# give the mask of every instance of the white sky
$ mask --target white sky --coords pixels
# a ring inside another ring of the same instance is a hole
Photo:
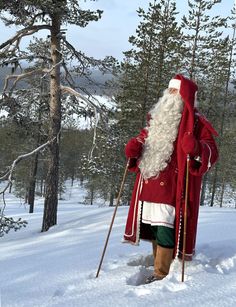
[[[111,55],[121,60],[123,56],[123,51],[129,50],[130,46],[128,42],[129,36],[135,34],[135,31],[140,21],[139,17],[137,15],[136,11],[140,6],[146,10],[150,1],[142,0],[99,0],[94,2],[88,0],[85,2],[81,2],[84,8],[96,9],[100,9],[104,11],[102,19],[97,22],[92,22],[85,28],[81,28],[73,26],[68,26],[67,35],[67,39],[79,50],[83,51],[88,55],[97,58],[101,58],[107,55]],[[225,16],[229,15],[234,3],[236,0],[222,0],[222,2],[215,5],[211,13],[215,15]],[[6,28],[0,21],[1,32],[0,39],[0,43],[2,43],[15,33],[16,29],[14,27],[10,28]],[[188,6],[188,0],[176,0],[177,5],[177,9],[180,13],[179,15],[187,14]],[[41,32],[41,36],[46,33]]]

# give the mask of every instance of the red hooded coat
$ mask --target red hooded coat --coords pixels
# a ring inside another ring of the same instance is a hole
[[[175,210],[176,214],[175,221],[175,249],[174,256],[182,252],[182,248],[184,205],[186,166],[187,157],[182,148],[181,142],[185,133],[188,132],[193,133],[198,143],[199,150],[200,162],[193,159],[190,160],[189,169],[188,204],[187,234],[186,251],[185,255],[187,260],[191,260],[195,252],[195,248],[199,207],[201,184],[203,175],[207,172],[216,161],[218,157],[217,147],[213,137],[218,135],[210,123],[200,114],[194,108],[195,93],[197,92],[197,84],[181,75],[178,75],[174,78],[181,80],[180,94],[184,102],[184,108],[179,128],[175,149],[173,153],[177,158],[177,182],[175,202]],[[144,181],[140,173],[138,166],[139,162],[139,158],[130,158],[129,170],[137,173],[136,179],[132,195],[126,226],[124,237],[124,242],[127,242],[138,245],[140,239],[153,240],[152,235],[146,226],[141,221],[141,204],[140,197]],[[136,140],[145,142],[147,135],[147,130],[143,129]],[[167,194],[172,192],[167,190]],[[172,185],[170,184],[170,190]]]

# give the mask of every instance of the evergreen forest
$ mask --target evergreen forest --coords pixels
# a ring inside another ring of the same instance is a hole
[[[1,234],[12,228],[18,229],[25,225],[26,221],[16,220],[4,215],[4,208],[8,205],[4,198],[5,191],[10,191],[22,199],[29,211],[33,214],[35,197],[44,197],[44,212],[41,231],[46,231],[57,222],[58,200],[62,198],[67,186],[77,184],[79,189],[83,187],[88,192],[84,200],[84,205],[94,205],[99,198],[105,205],[115,206],[126,164],[124,146],[130,138],[137,135],[146,124],[147,113],[162,95],[170,80],[176,73],[180,73],[196,81],[199,87],[198,98],[198,108],[213,125],[219,134],[217,140],[220,156],[218,163],[204,176],[201,195],[201,206],[222,206],[229,203],[236,207],[236,166],[233,158],[236,151],[236,9],[234,5],[229,16],[213,15],[212,10],[221,0],[188,0],[188,13],[184,15],[176,9],[176,1],[168,0],[151,0],[147,9],[139,8],[136,12],[139,18],[139,26],[129,38],[130,50],[124,50],[124,57],[121,61],[108,54],[104,59],[95,59],[74,48],[73,43],[67,39],[66,28],[72,26],[84,28],[91,22],[101,22],[104,13],[100,10],[92,11],[84,8],[81,0],[13,0],[0,2],[0,17],[6,27],[17,26],[18,31],[6,41],[0,43],[0,137],[1,143],[0,152]],[[120,205],[129,205],[135,174],[128,174],[125,182]],[[31,40],[26,48],[21,47],[22,40],[27,36]],[[38,38],[33,35],[41,31],[46,34],[44,38]]]

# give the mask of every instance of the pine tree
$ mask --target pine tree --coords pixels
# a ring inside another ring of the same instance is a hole
[[[236,146],[235,145],[235,103],[236,95],[235,90],[232,90],[232,81],[235,76],[235,69],[231,69],[235,66],[236,60],[234,54],[236,43],[236,33],[235,24],[233,24],[233,32],[232,39],[226,38],[225,41],[225,55],[221,71],[221,75],[225,76],[222,89],[222,99],[220,116],[219,127],[219,132],[220,136],[219,143],[219,148],[222,158],[219,162],[215,170],[213,181],[213,192],[215,192],[216,188],[217,181],[221,182],[220,183],[220,206],[222,206],[225,187],[232,181],[231,176],[232,173],[235,173],[235,168],[232,164],[232,160],[233,158],[231,152],[235,150]],[[211,205],[213,207],[215,193],[212,192]]]
[[[3,91],[5,96],[12,93],[16,86],[18,81],[37,73],[44,73],[50,76],[50,109],[49,116],[50,120],[49,129],[49,138],[51,142],[49,146],[50,155],[46,183],[46,190],[42,231],[46,231],[57,222],[58,189],[59,179],[59,144],[61,128],[62,109],[61,102],[61,95],[68,92],[69,93],[73,92],[68,87],[62,86],[60,77],[61,67],[63,67],[66,73],[67,80],[70,85],[73,83],[73,78],[70,78],[65,62],[66,58],[76,59],[80,61],[80,65],[77,69],[78,72],[85,73],[91,65],[105,68],[109,66],[111,62],[109,58],[104,61],[97,61],[86,56],[82,53],[77,51],[66,39],[63,29],[63,25],[73,24],[81,27],[87,26],[89,22],[100,20],[102,11],[98,10],[95,12],[81,9],[78,0],[40,0],[36,2],[31,0],[16,0],[8,2],[0,2],[0,12],[6,12],[6,17],[1,17],[7,26],[12,24],[24,27],[16,33],[16,35],[0,45],[0,56],[1,64],[12,64],[16,67],[19,66],[19,61],[24,58],[24,53],[18,49],[22,37],[30,35],[42,30],[48,30],[50,38],[50,69],[45,70],[41,69],[22,74],[21,76],[12,76],[8,78],[14,80],[13,87],[6,82]],[[9,94],[7,92],[10,86]]]
[[[115,198],[117,197],[120,185],[123,168],[125,164],[123,149],[124,145],[122,142],[122,138],[119,127],[115,121],[114,123],[111,117],[110,118],[107,127],[98,133],[97,144],[97,155],[96,166],[97,172],[99,176],[99,180],[97,185],[98,191],[103,198],[109,202],[109,206],[113,206]]]
[[[120,114],[121,119],[120,122],[122,128],[126,133],[126,138],[138,132],[141,128],[145,126],[147,113],[166,87],[169,80],[181,65],[181,32],[176,20],[176,7],[175,2],[162,0],[150,3],[147,13],[141,7],[138,11],[138,15],[142,21],[140,23],[136,32],[136,36],[130,36],[129,41],[134,48],[124,53],[125,59],[122,65],[122,77],[120,81],[120,94],[116,97],[121,111]]]
[[[181,25],[185,30],[184,40],[185,44],[184,48],[185,64],[185,70],[190,78],[200,79],[201,80],[204,73],[208,66],[208,58],[210,55],[212,44],[217,43],[217,39],[223,34],[219,31],[220,27],[224,26],[227,18],[222,18],[219,16],[211,17],[207,14],[212,8],[215,4],[219,3],[219,0],[188,0],[189,10],[188,16],[183,16]]]
[[[146,13],[141,7],[137,12],[141,20],[135,34],[128,39],[132,46],[131,50],[124,52],[125,58],[121,66],[121,77],[119,81],[119,92],[116,98],[118,104],[117,117],[118,122],[117,128],[120,132],[122,148],[121,151],[124,156],[124,146],[127,142],[129,138],[138,134],[141,128],[146,126],[147,113],[150,109],[157,101],[173,75],[178,71],[182,64],[182,35],[181,30],[176,21],[176,5],[174,1],[161,0],[150,3]],[[126,199],[130,198],[131,188],[134,178],[130,175],[127,180],[124,196]]]
[[[220,137],[217,141],[219,142],[219,148],[221,152],[221,142],[224,129],[220,123],[224,117],[225,109],[224,105],[225,97],[228,96],[226,89],[229,83],[229,61],[230,56],[229,54],[230,46],[228,37],[224,37],[222,28],[228,27],[227,21],[228,17],[223,18],[219,16],[210,17],[208,14],[214,5],[218,4],[218,0],[211,1],[199,0],[188,1],[189,7],[189,13],[187,17],[183,16],[182,21],[182,25],[187,31],[185,35],[185,55],[186,65],[185,70],[190,77],[196,79],[200,89],[198,96],[200,103],[199,108],[213,124],[215,128],[219,131]],[[220,181],[218,174],[219,162],[210,173],[204,178],[203,183],[201,201],[201,205],[203,205],[206,191],[206,186],[211,183],[211,196],[210,205],[213,206],[217,185]],[[220,161],[224,160],[220,152]]]

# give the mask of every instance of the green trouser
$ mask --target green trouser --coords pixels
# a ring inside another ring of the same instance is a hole
[[[162,247],[169,248],[174,248],[175,244],[175,232],[173,228],[171,228],[163,226],[151,226],[151,229],[153,233],[155,239],[158,245]]]

